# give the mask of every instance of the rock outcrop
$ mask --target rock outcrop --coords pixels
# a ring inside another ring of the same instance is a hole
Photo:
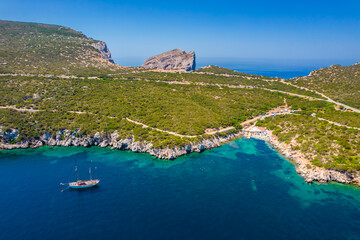
[[[195,70],[196,65],[195,56],[195,52],[191,51],[187,53],[185,51],[177,49],[173,50],[159,54],[147,59],[141,67],[153,69],[177,70],[183,70],[188,71]]]
[[[345,184],[354,184],[360,187],[360,174],[358,171],[350,172],[342,171],[331,169],[326,169],[323,167],[318,167],[312,164],[310,160],[308,160],[300,150],[294,150],[291,145],[283,142],[279,142],[276,136],[273,135],[271,131],[267,130],[267,135],[269,138],[263,140],[269,140],[269,143],[288,159],[294,162],[296,166],[296,172],[302,177],[309,183],[314,182],[319,182],[324,183],[333,181]]]
[[[98,42],[91,44],[91,46],[98,50],[100,53],[102,58],[112,63],[114,63],[113,59],[111,58],[111,54],[109,49],[107,47],[106,43],[102,41],[98,41]]]
[[[102,134],[98,132],[92,136],[79,136],[79,131],[62,130],[53,135],[46,133],[36,138],[31,138],[24,140],[19,140],[18,130],[14,129],[8,129],[4,131],[0,125],[0,149],[13,149],[36,148],[41,147],[46,145],[51,146],[64,146],[62,147],[76,146],[91,147],[89,146],[111,147],[111,149],[128,150],[135,152],[145,153],[146,152],[158,158],[172,160],[180,156],[194,152],[202,152],[208,149],[216,148],[233,139],[243,136],[244,132],[232,133],[226,136],[215,136],[210,139],[205,139],[199,142],[193,142],[185,146],[169,148],[153,148],[153,144],[148,142],[139,142],[132,138],[119,139],[119,135],[117,131],[110,134]],[[333,181],[345,184],[354,184],[360,187],[360,174],[358,171],[354,172],[342,172],[337,170],[327,169],[315,166],[298,150],[292,149],[291,145],[278,141],[277,137],[272,134],[272,131],[267,130],[265,136],[259,137],[251,136],[266,141],[274,147],[288,159],[294,162],[296,166],[296,172],[305,179],[306,182],[310,183],[315,181],[324,183]]]
[[[77,146],[89,147],[91,146],[110,147],[113,149],[126,150],[130,150],[134,152],[146,152],[158,158],[172,160],[180,156],[193,152],[202,152],[207,149],[215,148],[220,146],[224,143],[234,138],[242,136],[242,133],[232,133],[226,136],[213,137],[212,139],[206,139],[199,142],[194,142],[180,147],[154,148],[152,143],[146,142],[140,142],[132,138],[119,139],[119,135],[117,131],[110,134],[102,134],[98,132],[92,136],[87,135],[79,136],[79,132],[66,130],[59,131],[55,134],[45,133],[38,137],[21,140],[19,138],[18,131],[15,129],[7,129],[9,130],[0,132],[0,149],[10,149],[34,148],[41,147],[46,145],[51,146],[64,146],[62,147]]]

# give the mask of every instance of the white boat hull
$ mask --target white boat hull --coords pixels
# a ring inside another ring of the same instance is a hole
[[[78,189],[85,188],[90,188],[95,186],[101,181],[99,180],[94,180],[80,181],[80,180],[76,182],[70,182],[69,185],[70,188]]]

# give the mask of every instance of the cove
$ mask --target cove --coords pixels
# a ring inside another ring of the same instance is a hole
[[[149,155],[94,147],[89,148],[77,147],[50,147],[5,151],[0,151],[0,239],[196,239],[360,239],[360,190],[355,187],[337,184],[308,184],[296,174],[294,166],[263,141],[254,139],[239,139],[215,149],[180,157],[173,161],[159,160]],[[101,179],[99,187],[84,191],[60,191],[65,188],[58,183],[75,180],[74,165],[75,158],[77,161],[80,178],[88,178],[88,167],[93,167],[93,177]]]

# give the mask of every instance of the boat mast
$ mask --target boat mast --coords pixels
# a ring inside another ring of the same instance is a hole
[[[91,167],[89,167],[89,170],[90,180],[92,180],[91,177]]]
[[[76,158],[75,160],[75,169],[77,180],[78,181],[79,181],[78,170],[77,171]]]

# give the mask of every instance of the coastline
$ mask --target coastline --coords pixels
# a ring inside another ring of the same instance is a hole
[[[178,157],[184,155],[194,152],[202,152],[206,150],[218,147],[230,141],[243,136],[243,132],[231,133],[225,136],[212,137],[211,139],[205,139],[199,142],[192,142],[187,145],[179,147],[154,148],[152,143],[136,141],[133,137],[131,138],[119,139],[119,135],[116,130],[108,136],[103,136],[98,132],[93,136],[76,137],[76,133],[68,130],[64,130],[62,131],[58,131],[55,136],[52,136],[48,133],[42,134],[38,139],[33,138],[20,142],[12,144],[10,141],[0,142],[0,149],[7,150],[17,149],[36,148],[46,146],[61,146],[65,147],[78,146],[86,147],[97,146],[104,148],[109,147],[112,149],[125,150],[129,150],[133,152],[143,153],[147,153],[160,159],[173,160]]]
[[[185,146],[178,147],[154,148],[152,143],[135,141],[134,138],[117,139],[119,136],[116,130],[108,136],[101,136],[98,131],[94,136],[75,137],[76,133],[68,130],[58,131],[55,137],[45,133],[37,139],[31,139],[21,142],[13,144],[8,142],[4,143],[0,141],[0,149],[5,150],[33,148],[37,148],[45,146],[61,146],[65,147],[78,146],[87,147],[96,146],[104,148],[109,147],[112,149],[125,150],[129,150],[133,152],[143,153],[147,153],[160,159],[173,160],[177,157],[195,152],[201,152],[218,147],[232,140],[246,136],[245,130],[237,133],[232,133],[226,136],[219,136],[209,139],[205,139],[199,142],[193,142]],[[360,187],[360,172],[349,173],[318,167],[313,165],[310,160],[306,159],[303,153],[299,150],[293,150],[290,144],[279,142],[277,137],[273,135],[271,130],[265,130],[265,134],[259,135],[253,134],[249,137],[265,141],[273,147],[288,160],[295,164],[296,171],[307,183],[316,182],[324,183],[329,182],[335,182],[353,185]]]
[[[322,167],[314,166],[304,155],[300,150],[296,150],[292,149],[291,145],[278,141],[278,138],[274,135],[273,135],[271,130],[266,130],[266,136],[251,136],[254,138],[265,141],[273,147],[288,160],[294,163],[296,168],[296,172],[308,183],[315,182],[325,183],[330,182],[336,182],[344,184],[357,185],[355,186],[360,187],[360,172],[355,172],[350,173],[348,172],[342,172],[337,170],[327,169]]]

